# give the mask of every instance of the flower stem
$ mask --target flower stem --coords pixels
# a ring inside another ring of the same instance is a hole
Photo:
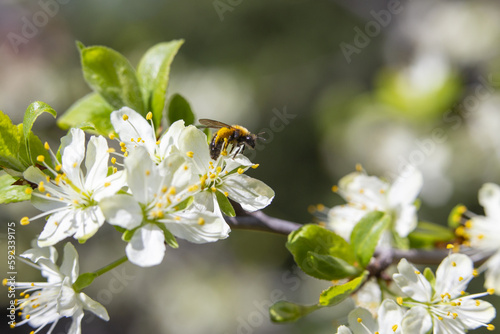
[[[98,270],[94,272],[96,276],[97,277],[111,270],[120,265],[128,260],[127,256],[123,256],[123,257]]]

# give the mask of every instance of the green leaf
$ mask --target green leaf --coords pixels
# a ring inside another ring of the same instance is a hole
[[[170,99],[168,107],[168,119],[170,124],[171,124],[180,119],[184,120],[186,126],[194,124],[195,120],[195,117],[188,102],[185,98],[178,94],[174,94]]]
[[[26,166],[20,161],[18,157],[18,153],[20,148],[21,138],[21,134],[18,130],[18,127],[13,124],[12,123],[9,117],[0,111],[0,166],[9,168],[19,172],[24,172]]]
[[[178,211],[183,210],[190,206],[193,202],[194,201],[194,197],[192,196],[190,196],[175,206],[175,209]]]
[[[367,277],[369,273],[366,270],[362,275],[344,284],[332,286],[321,293],[319,300],[319,304],[323,306],[332,306],[339,303],[348,297],[359,289],[364,282]]]
[[[408,238],[409,238],[411,248],[421,248],[432,249],[436,247],[436,243],[442,243],[447,242],[453,240],[455,236],[453,232],[448,228],[433,223],[427,222],[418,222],[417,228],[409,234]]]
[[[354,249],[356,256],[362,267],[366,267],[368,264],[374,252],[382,233],[390,226],[391,220],[390,216],[385,214],[384,212],[376,211],[367,214],[356,224],[352,231],[350,239],[351,241],[351,245]]]
[[[428,280],[432,287],[434,287],[436,281],[435,276],[433,272],[430,268],[426,267],[423,273],[425,278]]]
[[[308,252],[306,259],[302,264],[301,269],[311,276],[321,279],[330,280],[336,280],[358,275],[359,274],[359,270],[342,259],[331,255],[324,255],[313,252]]]
[[[125,106],[128,106],[144,116],[146,116],[146,111],[140,87],[137,79],[135,70],[124,56],[112,49],[101,46],[93,46],[80,49],[82,68],[85,80],[94,91],[98,93],[115,109],[119,109]]]
[[[79,292],[86,287],[90,285],[97,276],[97,274],[95,273],[86,273],[79,275],[77,279],[73,285],[73,289],[77,292]]]
[[[33,157],[33,154],[31,153],[30,138],[30,133],[33,125],[37,118],[43,113],[47,113],[51,114],[55,119],[57,115],[55,110],[47,104],[43,102],[38,101],[33,103],[29,106],[25,112],[23,122],[23,134],[25,146],[27,152],[29,157]],[[36,160],[31,160],[29,165],[34,165]]]
[[[270,307],[269,311],[270,315],[272,321],[281,323],[284,322],[291,322],[295,321],[304,316],[316,310],[321,307],[318,305],[311,305],[309,306],[305,305],[301,305],[290,302],[284,301],[278,301]]]
[[[80,127],[85,130],[94,133],[106,136],[114,130],[110,120],[110,115],[114,108],[106,102],[103,97],[96,93],[91,93],[77,101],[58,119],[57,124],[63,129],[68,129],[71,127]],[[95,130],[89,130],[89,126],[95,128]]]
[[[161,223],[157,224],[157,226],[163,231],[165,239],[165,242],[171,247],[175,249],[177,249],[179,246],[174,235],[165,227],[165,224]]]
[[[314,277],[328,280],[339,279],[339,273],[326,271],[335,268],[342,269],[342,276],[351,272],[356,259],[353,251],[351,247],[344,239],[333,232],[317,225],[308,224],[289,234],[286,246],[293,256],[295,261],[304,272]]]
[[[52,159],[39,138],[31,131],[29,133],[29,138],[27,141],[24,136],[23,124],[18,124],[18,130],[21,134],[21,143],[29,143],[26,145],[20,145],[18,156],[20,161],[23,162],[25,167],[40,164],[37,160],[37,156],[41,155],[45,157],[45,160],[50,166]]]
[[[467,211],[466,207],[462,204],[457,204],[451,211],[448,218],[448,226],[452,228],[456,228],[461,225],[462,218],[463,214]]]
[[[122,240],[126,242],[130,242],[130,241],[133,236],[135,232],[138,228],[137,228],[130,230],[126,230],[122,235]]]
[[[221,192],[217,190],[215,194],[216,194],[216,198],[221,210],[223,214],[230,217],[234,217],[236,214],[234,209],[227,197]]]
[[[15,202],[19,202],[29,200],[31,196],[25,192],[27,188],[31,188],[27,185],[13,185],[17,180],[11,176],[4,171],[0,171],[0,204],[5,204]]]
[[[174,40],[172,41],[158,44],[149,49],[145,54],[138,65],[137,76],[139,81],[146,110],[153,112],[153,120],[156,128],[161,125],[162,115],[165,104],[166,94],[169,81],[170,66],[176,54],[181,46],[184,42],[183,40]]]

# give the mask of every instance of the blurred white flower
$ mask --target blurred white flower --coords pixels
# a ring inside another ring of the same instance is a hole
[[[108,177],[108,166],[109,152],[106,139],[102,136],[96,137],[92,136],[85,152],[85,133],[80,129],[73,128],[68,135],[61,139],[61,157],[62,163],[55,166],[49,166],[44,160],[42,155],[39,159],[53,176],[49,176],[36,167],[29,167],[24,173],[25,180],[38,184],[38,188],[32,193],[32,204],[37,208],[45,212],[32,218],[24,217],[20,222],[24,224],[44,216],[50,215],[44,229],[37,240],[40,247],[53,245],[69,236],[72,236],[82,242],[93,236],[104,222],[104,217],[101,210],[97,204],[102,198],[113,195],[125,185],[125,178],[122,171],[115,171]],[[81,166],[85,156],[86,174],[82,171]],[[53,161],[58,160],[51,150]]]
[[[339,182],[339,186],[334,188],[347,202],[347,204],[333,207],[328,214],[329,218],[328,227],[348,241],[353,228],[367,213],[375,211],[382,211],[392,215],[392,229],[401,237],[406,237],[417,225],[417,217],[416,213],[417,209],[414,203],[422,186],[422,176],[418,170],[414,169],[407,169],[407,171],[399,176],[392,185],[374,176],[369,176],[362,172],[355,172],[343,177]]]
[[[472,261],[469,257],[463,254],[451,254],[442,261],[436,272],[436,276],[431,279],[429,274],[424,275],[406,260],[402,259],[398,265],[398,273],[393,275],[394,281],[407,298],[398,298],[398,303],[411,308],[409,314],[405,316],[407,323],[414,325],[412,333],[426,333],[433,327],[433,334],[461,334],[470,329],[475,329],[482,326],[486,327],[491,331],[494,327],[489,322],[496,316],[495,308],[489,303],[475,298],[486,296],[488,292],[477,294],[467,295],[465,291],[469,282],[475,274]]]
[[[19,296],[17,308],[24,319],[15,325],[20,326],[27,323],[38,332],[52,323],[47,333],[51,333],[61,318],[66,317],[72,317],[72,323],[68,334],[81,334],[81,321],[84,315],[84,310],[91,311],[103,320],[110,320],[106,310],[101,304],[89,298],[85,293],[75,291],[73,286],[79,275],[78,255],[73,245],[67,243],[64,248],[63,262],[59,268],[55,263],[57,259],[57,251],[53,247],[29,249],[20,256],[33,262],[32,266],[40,270],[42,275],[47,278],[47,282],[15,282],[16,289],[26,289]]]
[[[486,183],[480,188],[478,196],[479,202],[483,207],[485,212],[485,216],[473,216],[465,225],[465,236],[471,248],[476,251],[490,257],[481,267],[478,271],[485,271],[485,287],[489,289],[492,288],[500,292],[500,187],[492,183]]]

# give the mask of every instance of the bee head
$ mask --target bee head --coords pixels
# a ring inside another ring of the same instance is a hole
[[[252,134],[251,133],[245,136],[245,143],[252,148],[255,148],[257,136],[258,135]]]

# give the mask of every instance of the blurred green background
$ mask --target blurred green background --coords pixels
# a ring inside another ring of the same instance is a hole
[[[182,93],[190,102],[197,116],[243,125],[256,133],[265,131],[266,141],[248,155],[261,167],[250,173],[276,189],[276,199],[264,212],[280,218],[303,223],[312,221],[306,207],[320,202],[330,207],[342,201],[329,189],[360,162],[368,173],[392,179],[408,161],[425,173],[420,219],[444,224],[451,208],[459,202],[482,214],[476,193],[483,182],[500,182],[500,79],[499,70],[500,3],[489,1],[421,1],[275,0],[261,1],[239,0],[191,1],[60,0],[23,1],[3,0],[0,4],[0,107],[16,124],[21,122],[25,108],[36,99],[50,104],[60,115],[75,101],[89,92],[81,73],[75,40],[91,45],[106,45],[126,55],[134,66],[148,48],[159,42],[182,38],[186,41],[173,63],[169,93]],[[97,280],[86,292],[107,307],[112,320],[108,323],[87,317],[83,321],[83,333],[271,333],[335,333],[335,316],[346,314],[346,308],[321,310],[292,325],[271,324],[265,308],[278,299],[315,304],[321,290],[330,284],[301,275],[285,248],[285,236],[234,230],[229,239],[214,244],[194,245],[183,241],[179,250],[169,250],[162,266],[142,270],[129,264]],[[78,246],[82,272],[94,270],[119,257],[125,246],[114,229],[107,225],[85,245]],[[63,133],[49,116],[42,116],[33,127],[36,134],[56,147]],[[1,205],[1,220],[6,223],[37,212],[28,204]],[[17,228],[18,254],[29,247],[30,239],[42,230],[43,220]],[[36,280],[37,272],[18,262],[20,281]],[[66,323],[62,323],[53,333],[63,333]],[[4,246],[6,226],[0,233]],[[2,255],[2,272],[8,271]],[[7,304],[6,294],[2,294],[2,306]],[[22,327],[11,333],[30,331]]]

